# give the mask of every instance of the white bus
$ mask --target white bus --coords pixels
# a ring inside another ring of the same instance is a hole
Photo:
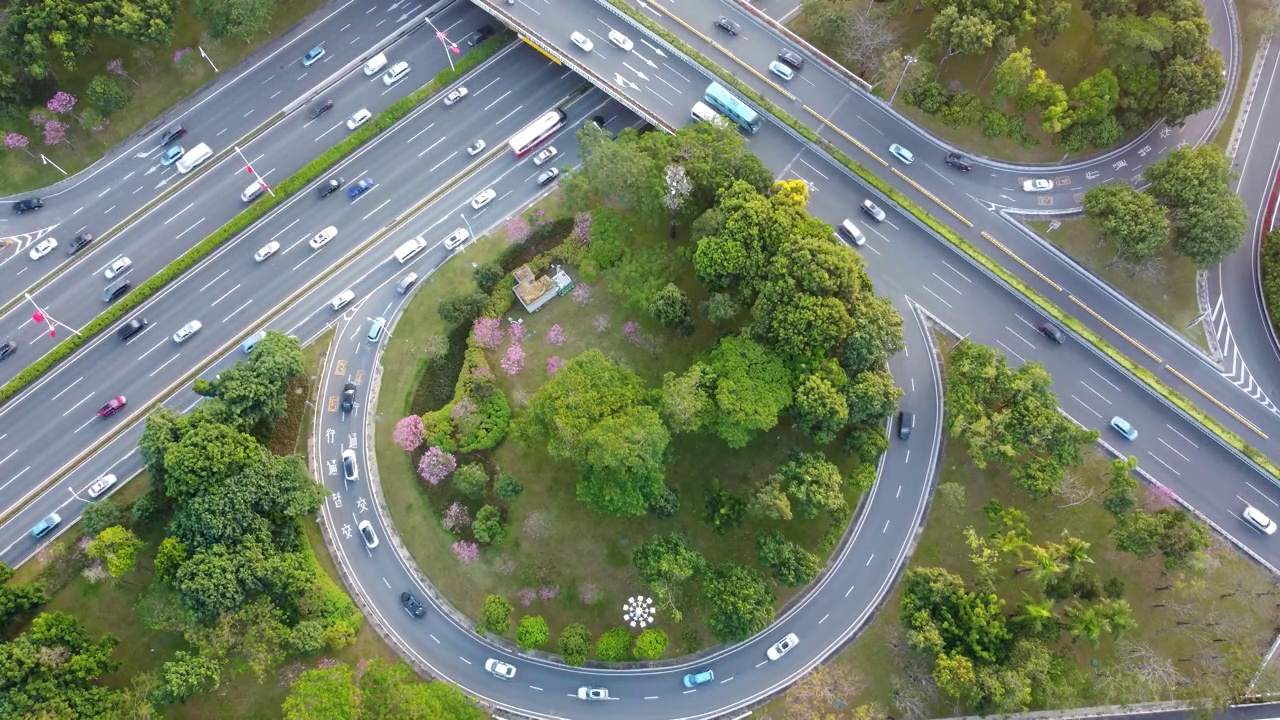
[[[567,118],[563,111],[557,109],[546,113],[530,124],[516,133],[509,141],[509,146],[517,157],[522,156],[547,139],[565,125]]]

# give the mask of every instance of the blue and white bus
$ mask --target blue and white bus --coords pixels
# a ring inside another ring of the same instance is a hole
[[[713,82],[707,87],[703,98],[706,103],[732,120],[749,133],[756,133],[760,126],[760,115],[744,103],[718,83]]]

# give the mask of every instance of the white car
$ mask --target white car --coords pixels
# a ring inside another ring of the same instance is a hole
[[[353,482],[358,480],[359,476],[356,455],[354,451],[349,448],[342,452],[341,456],[344,478],[347,481]]]
[[[516,668],[508,663],[502,662],[492,658],[488,658],[485,662],[484,666],[486,671],[497,677],[505,679],[511,679],[515,677],[516,673]]]
[[[1054,187],[1054,181],[1044,178],[1037,178],[1024,181],[1021,188],[1026,192],[1031,193],[1037,193],[1051,191]]]
[[[594,46],[592,41],[584,35],[576,31],[571,34],[570,39],[577,47],[585,52],[590,52],[593,50]]]
[[[317,233],[309,242],[311,249],[320,249],[336,236],[338,229],[334,226],[329,226]]]
[[[790,67],[776,60],[771,62],[768,67],[771,72],[783,80],[788,81],[794,77],[794,70]]]
[[[119,256],[108,265],[104,272],[104,277],[109,280],[113,279],[122,274],[130,268],[132,264],[130,258],[123,256]]]
[[[348,304],[355,298],[355,294],[353,290],[348,289],[339,294],[332,299],[329,303],[333,311],[339,311]]]
[[[358,128],[370,119],[372,116],[371,112],[367,109],[362,108],[352,115],[346,123],[349,130],[354,130]]]
[[[471,205],[475,210],[479,210],[484,207],[496,197],[496,191],[492,188],[488,188],[480,193],[471,201]]]
[[[172,337],[174,342],[180,344],[184,342],[199,331],[202,327],[201,321],[193,320],[180,328]]]
[[[477,139],[474,143],[467,147],[467,151],[470,156],[474,156],[482,151],[486,148],[486,142],[482,139]]]
[[[627,36],[616,30],[610,30],[608,37],[611,42],[625,51],[631,51],[634,46],[634,44]]]
[[[536,165],[534,166],[539,166],[558,155],[558,151],[554,146],[550,146],[536,154],[532,162]]]
[[[258,250],[254,255],[254,261],[261,262],[267,259],[273,255],[279,250],[280,246],[279,242],[275,241],[272,241]]]
[[[51,237],[42,240],[31,249],[29,255],[32,260],[38,260],[49,254],[53,249],[57,247],[57,240]]]
[[[366,545],[370,549],[374,549],[380,544],[369,520],[363,520],[358,525],[358,529]]]
[[[459,247],[469,239],[470,235],[469,231],[465,228],[458,228],[445,239],[444,244],[446,249],[452,251]]]
[[[446,95],[443,102],[447,106],[452,106],[468,95],[468,91],[466,87],[459,87]]]
[[[577,697],[582,700],[594,701],[610,699],[607,688],[599,687],[581,686],[577,692]]]
[[[889,151],[905,164],[912,164],[914,160],[914,156],[909,150],[902,146],[895,143],[890,145]]]
[[[86,490],[86,492],[90,498],[96,498],[100,496],[117,482],[117,477],[113,474],[105,474],[93,482]]]
[[[767,656],[770,661],[775,661],[779,659],[798,644],[798,637],[793,633],[789,633],[782,639],[767,650]]]
[[[1242,513],[1242,519],[1256,530],[1267,535],[1275,534],[1277,528],[1276,523],[1269,518],[1264,514],[1251,506],[1247,506]]]

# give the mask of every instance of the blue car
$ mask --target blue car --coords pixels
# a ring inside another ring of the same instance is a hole
[[[686,674],[683,678],[683,683],[686,688],[693,688],[697,686],[709,683],[714,680],[714,674],[711,669],[707,669],[700,672]]]
[[[180,145],[175,145],[168,148],[161,157],[160,161],[163,166],[168,166],[180,159],[185,153],[184,148]]]
[[[374,183],[372,178],[366,178],[361,180],[355,185],[349,188],[348,193],[350,199],[354,199],[373,187]]]
[[[1123,436],[1130,441],[1136,440],[1138,436],[1138,432],[1128,421],[1121,417],[1117,416],[1111,419],[1110,426]]]
[[[317,46],[306,53],[302,61],[303,67],[309,67],[322,58],[326,53],[323,47]]]
[[[52,513],[40,521],[31,531],[31,536],[37,539],[42,537],[47,534],[60,523],[61,519],[57,513]]]

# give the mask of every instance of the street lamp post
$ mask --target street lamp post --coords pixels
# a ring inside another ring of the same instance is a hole
[[[207,60],[215,72],[215,73],[220,72],[216,66],[213,62],[210,56],[204,51],[202,47],[198,46],[199,53],[203,58]]]
[[[242,152],[237,146],[233,146],[234,150],[241,158],[244,163],[247,172],[252,175],[256,175],[249,162]],[[274,193],[263,177],[257,174],[257,178],[259,182],[269,193],[274,198]]]
[[[463,219],[468,229],[469,233],[474,239],[475,235],[474,231],[470,225],[469,221],[463,213],[460,213],[460,218]]]
[[[446,52],[446,56],[450,64],[452,70],[456,70],[451,56],[460,54],[460,49],[457,44],[448,40],[444,32],[439,31],[433,23],[430,17],[424,15],[424,19],[436,34]]]
[[[56,338],[56,328],[61,327],[66,329],[78,336],[82,334],[73,328],[62,323],[51,316],[46,309],[40,307],[29,293],[24,293],[25,299],[30,302],[34,309],[32,313],[32,320],[38,324],[47,323],[49,330],[49,334],[51,338]]]
[[[40,156],[43,164],[51,165],[64,174],[64,176],[67,175],[66,171],[64,170],[51,160],[49,159],[41,153]]]
[[[904,57],[904,68],[897,83],[889,101],[891,107],[904,79],[907,71],[917,60],[914,56],[906,55]]]

